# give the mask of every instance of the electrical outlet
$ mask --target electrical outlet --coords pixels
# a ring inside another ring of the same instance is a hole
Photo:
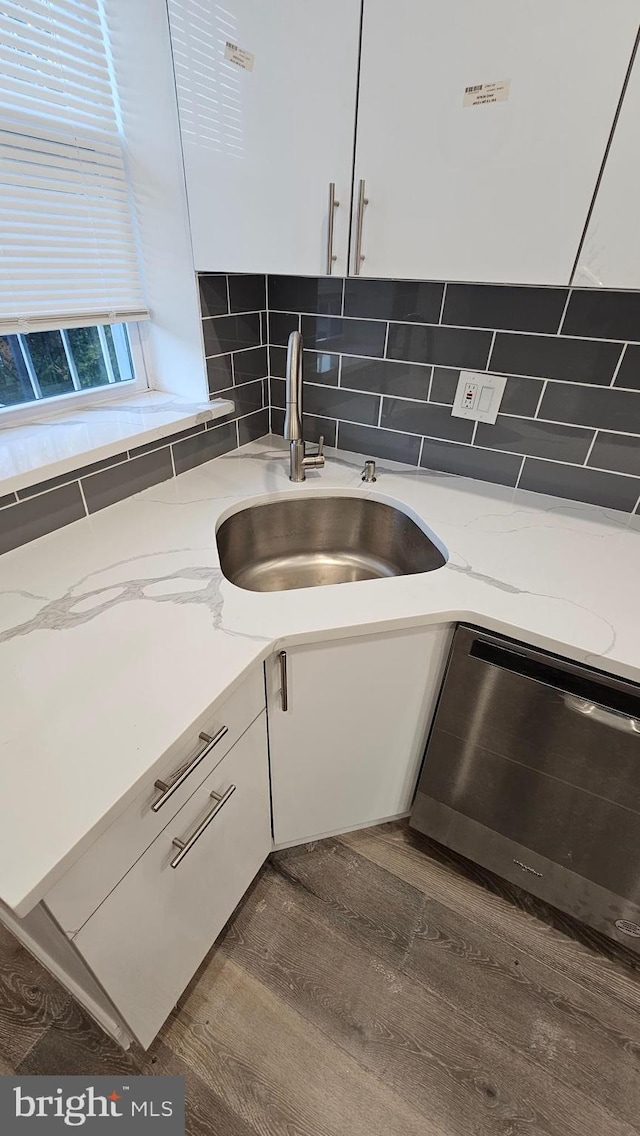
[[[461,371],[451,412],[453,416],[490,423],[495,423],[506,384],[506,377],[479,372]]]

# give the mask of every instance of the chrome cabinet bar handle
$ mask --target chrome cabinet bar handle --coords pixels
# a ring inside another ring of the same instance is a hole
[[[200,740],[206,743],[193,757],[176,771],[168,782],[159,779],[155,781],[155,788],[161,791],[161,795],[152,805],[152,811],[158,812],[197,767],[208,755],[218,743],[228,732],[228,727],[222,726],[213,737],[202,731],[199,735]]]
[[[362,242],[364,211],[370,200],[365,195],[365,182],[362,178],[359,182],[358,201],[356,224],[356,241],[354,271],[354,275],[360,275],[361,265],[365,258],[362,252]]]
[[[334,228],[334,211],[340,204],[335,195],[335,182],[329,183],[328,226],[327,249],[326,275],[332,274],[333,263],[337,260],[337,256],[333,252]]]
[[[564,695],[564,701],[567,708],[591,720],[611,727],[622,732],[637,736],[640,740],[640,718],[636,718],[621,712],[615,711],[594,702],[571,695]]]
[[[179,838],[174,838],[171,843],[180,850],[169,863],[172,869],[177,868],[187,854],[194,846],[204,832],[231,797],[237,788],[232,783],[223,795],[214,792],[210,792],[210,798],[216,802],[212,810],[205,816],[191,836],[184,841]]]
[[[287,656],[285,651],[280,651],[279,656],[280,672],[281,684],[280,689],[282,709],[283,713],[288,711],[288,692],[287,669]]]

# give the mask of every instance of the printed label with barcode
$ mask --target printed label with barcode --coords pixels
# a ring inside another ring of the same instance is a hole
[[[510,80],[505,80],[488,83],[483,83],[466,86],[464,90],[463,101],[463,107],[478,106],[507,101],[509,97],[510,87]]]
[[[224,57],[227,61],[244,70],[251,72],[253,70],[255,55],[251,52],[236,45],[228,41],[225,44]]]

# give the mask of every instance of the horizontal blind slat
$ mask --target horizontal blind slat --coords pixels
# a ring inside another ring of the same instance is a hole
[[[147,314],[140,275],[134,221],[98,0],[4,0],[0,14],[0,334],[9,334],[8,328],[65,326],[65,319],[75,325],[113,321],[115,311],[123,318],[146,318]]]

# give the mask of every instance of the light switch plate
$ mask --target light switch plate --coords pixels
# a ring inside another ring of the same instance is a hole
[[[461,371],[451,412],[454,417],[472,419],[491,424],[495,423],[506,384],[506,377],[482,372]]]

